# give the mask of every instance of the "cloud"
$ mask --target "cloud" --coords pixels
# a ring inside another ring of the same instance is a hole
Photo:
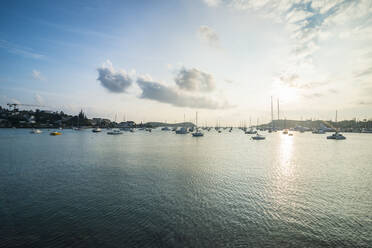
[[[35,93],[37,94],[34,94],[34,98],[35,102],[39,105],[43,105],[44,104],[44,100],[43,97],[42,98],[39,94]]]
[[[38,80],[45,80],[44,76],[42,75],[40,71],[36,70],[32,70],[32,75],[33,79]]]
[[[221,2],[221,0],[203,0],[205,4],[206,3],[208,6],[212,7],[215,7],[219,5]]]
[[[186,94],[183,92],[179,91],[175,88],[170,87],[143,77],[141,77],[137,79],[138,86],[142,89],[142,93],[139,98],[154,100],[159,102],[171,104],[171,105],[181,107],[199,108],[210,109],[222,109],[232,107],[226,103],[220,103],[216,101],[203,96],[197,96]]]
[[[305,94],[303,95],[304,97],[312,99],[313,98],[319,98],[325,96],[323,94],[319,93],[314,93],[310,94]]]
[[[372,74],[372,67],[370,67],[358,73],[356,73],[354,74],[356,78],[357,77],[361,77]]]
[[[45,59],[45,56],[41,54],[34,52],[32,49],[24,47],[14,44],[7,42],[9,41],[4,40],[0,40],[0,48],[2,48],[9,52],[10,53],[28,58],[37,59]]]
[[[22,103],[18,100],[13,98],[11,98],[5,95],[0,95],[0,104],[6,105],[8,103],[14,103],[19,104]]]
[[[358,101],[357,104],[360,105],[372,105],[372,101],[368,101],[360,100],[362,101]]]
[[[201,39],[205,41],[212,47],[218,48],[219,46],[219,37],[217,33],[211,28],[205,25],[203,25],[199,27],[198,33]]]
[[[327,85],[330,82],[324,81],[326,82],[303,82],[298,74],[294,73],[292,74],[283,74],[279,77],[279,81],[283,84],[287,86],[292,88],[303,89],[311,89]]]
[[[97,79],[99,82],[100,80],[101,85],[106,88],[109,92],[118,93],[126,92],[127,88],[129,88],[132,84],[133,80],[130,75],[123,70],[119,71],[115,71],[115,70],[112,65],[112,63],[108,60],[103,66],[97,69],[99,75]]]
[[[204,92],[210,92],[214,90],[215,88],[215,83],[212,75],[196,69],[194,68],[190,69],[182,68],[178,73],[175,79],[175,82],[180,89],[188,91],[192,91],[197,92],[195,91]]]

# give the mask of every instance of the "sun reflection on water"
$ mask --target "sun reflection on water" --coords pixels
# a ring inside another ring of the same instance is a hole
[[[281,176],[289,177],[292,175],[293,171],[293,160],[292,162],[293,154],[293,137],[287,135],[281,134],[280,140],[279,151],[279,172],[283,175]]]

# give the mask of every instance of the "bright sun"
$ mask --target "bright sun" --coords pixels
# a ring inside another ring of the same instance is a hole
[[[281,87],[277,89],[277,94],[281,101],[290,102],[292,102],[296,100],[298,96],[296,89],[288,87],[282,86]]]

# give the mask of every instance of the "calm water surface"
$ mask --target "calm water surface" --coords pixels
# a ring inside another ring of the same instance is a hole
[[[95,134],[89,130],[81,131],[64,130],[62,136],[50,137],[47,131],[39,135],[30,134],[26,129],[0,129],[0,247],[330,247],[372,247],[372,134],[346,134],[347,140],[342,141],[326,140],[324,135],[294,133],[293,138],[279,133],[266,134],[266,141],[254,141],[240,131],[218,133],[214,131],[208,132],[201,139],[157,130],[152,133],[141,131],[115,136],[108,135],[104,132]]]

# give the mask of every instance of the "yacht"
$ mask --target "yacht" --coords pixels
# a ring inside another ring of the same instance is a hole
[[[257,134],[256,135],[251,137],[253,140],[264,140],[265,138],[265,136],[260,135],[257,131]]]
[[[199,130],[197,126],[198,122],[198,114],[196,111],[196,131],[193,133],[192,134],[193,137],[201,137],[205,135],[200,131]]]
[[[118,129],[113,129],[110,131],[106,133],[109,135],[117,135],[124,134]]]
[[[40,134],[43,132],[39,129],[32,129],[30,133],[36,134]]]
[[[327,136],[327,140],[328,139],[343,140],[347,138],[346,137],[336,131],[335,133],[330,136]]]
[[[102,131],[102,129],[98,127],[93,129],[92,128],[92,132],[93,132],[97,133]]]

